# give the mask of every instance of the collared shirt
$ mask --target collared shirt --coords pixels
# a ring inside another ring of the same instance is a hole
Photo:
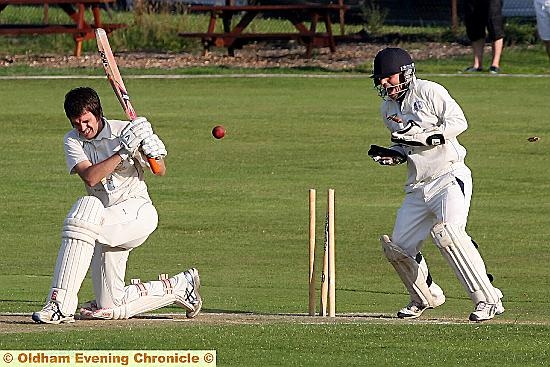
[[[392,132],[403,129],[406,122],[412,120],[425,129],[438,128],[442,133],[445,139],[445,144],[434,146],[420,146],[395,145],[390,147],[399,151],[407,156],[408,170],[408,177],[406,185],[406,190],[420,186],[437,178],[451,171],[454,164],[463,164],[466,153],[466,149],[457,141],[457,136],[467,129],[468,125],[462,109],[443,86],[435,82],[413,78],[410,84],[409,88],[402,102],[391,100],[384,101],[381,106],[381,114],[386,127]],[[404,123],[397,123],[386,117],[393,116],[400,118]]]
[[[75,166],[79,163],[87,160],[94,164],[101,162],[113,155],[118,151],[120,145],[119,136],[123,128],[127,125],[129,121],[111,120],[103,119],[104,127],[95,138],[88,140],[82,137],[75,128],[64,135],[64,148],[67,167],[70,174],[76,173]],[[113,172],[108,175],[100,182],[92,187],[85,185],[87,193],[100,199],[106,208],[132,197],[141,197],[150,200],[143,177],[144,171],[140,163],[144,161],[138,151],[133,158],[122,161]]]

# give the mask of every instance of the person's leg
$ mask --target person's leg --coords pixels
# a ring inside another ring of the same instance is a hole
[[[143,244],[156,227],[158,222],[158,217],[155,207],[147,199],[133,198],[105,209],[105,218],[91,264],[92,276],[95,298],[95,303],[99,308],[114,307],[120,305],[125,295],[125,276],[128,257],[131,250]]]
[[[500,60],[503,48],[503,38],[498,39],[493,42],[492,43],[492,56],[493,56],[491,64],[492,68],[496,68],[494,71],[498,72],[500,68]],[[490,70],[493,71],[493,69]]]
[[[490,0],[489,5],[487,23],[487,33],[492,46],[492,60],[490,70],[491,73],[496,73],[500,72],[500,61],[503,48],[504,30],[504,22],[502,14],[502,0]]]
[[[397,246],[393,244],[389,236],[383,235],[380,240],[385,256],[394,268],[408,291],[410,296],[410,303],[398,311],[397,316],[400,318],[418,318],[426,309],[438,307],[445,302],[445,296],[441,288],[433,281],[429,272],[428,266],[422,254],[418,253],[414,258],[406,254]]]
[[[473,68],[481,70],[483,65],[483,53],[485,44],[485,40],[483,39],[478,39],[480,40],[472,41],[473,57],[473,62],[472,66]]]
[[[87,305],[80,310],[81,315],[85,317],[103,319],[128,319],[138,314],[158,309],[173,304],[177,304],[185,309],[187,318],[193,318],[200,312],[202,305],[202,300],[199,293],[200,285],[200,280],[198,270],[193,268],[169,278],[164,274],[159,275],[159,280],[143,283],[138,279],[132,280],[132,284],[127,286],[122,290],[123,298],[116,304],[108,305],[104,299],[104,305],[96,303]]]
[[[158,281],[151,281],[143,283],[138,279],[133,280],[131,285],[126,286],[124,282],[127,262],[130,251],[143,243],[156,227],[158,219],[156,210],[150,202],[144,202],[139,199],[130,199],[123,203],[106,209],[106,222],[103,226],[92,263],[92,277],[96,299],[81,308],[81,316],[106,319],[122,319],[129,318],[137,314],[157,309],[175,303],[186,309],[187,318],[196,317],[203,303],[199,294],[200,281],[197,269],[191,269],[169,278],[163,275]]]
[[[385,234],[380,239],[385,256],[396,271],[409,293],[411,301],[396,314],[401,318],[417,318],[427,309],[437,307],[445,302],[445,297],[443,291],[432,279],[426,261],[420,252],[423,242],[429,234],[434,221],[433,217],[426,206],[420,191],[407,194],[398,212],[391,238]]]
[[[464,22],[468,39],[470,40],[473,53],[473,64],[464,70],[468,72],[481,71],[483,67],[483,54],[486,36],[485,25],[486,24],[488,7],[478,0],[464,0]]]
[[[539,37],[543,42],[545,46],[549,59],[550,59],[550,0],[535,0],[534,3],[535,8],[537,25],[537,29]]]
[[[112,247],[102,244],[98,244],[95,250],[91,266],[91,275],[93,283],[96,307],[100,308],[113,307],[120,305],[125,295],[125,277],[128,258],[130,250],[117,247]]]
[[[428,204],[437,216],[438,223],[432,228],[432,237],[436,245],[455,273],[475,305],[476,309],[470,316],[471,321],[481,321],[493,318],[497,311],[502,314],[503,308],[501,302],[502,293],[493,287],[486,272],[485,263],[471,239],[465,231],[468,209],[465,205],[464,196],[458,183],[450,186],[434,197]]]
[[[74,321],[74,313],[78,304],[78,293],[88,270],[91,262],[99,231],[103,220],[104,208],[100,200],[92,196],[86,196],[77,200],[68,213],[63,226],[61,244],[58,255],[47,303],[42,310],[33,313],[32,318],[35,322],[56,324]]]

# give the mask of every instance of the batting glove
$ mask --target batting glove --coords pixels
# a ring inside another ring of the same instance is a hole
[[[400,164],[406,162],[406,157],[402,154],[396,150],[390,149],[375,145],[371,145],[370,150],[369,148],[368,154],[374,161],[382,165],[387,165],[392,166]]]
[[[155,134],[153,134],[143,140],[141,148],[143,153],[149,158],[162,159],[167,155],[167,151],[164,144],[160,138]]]
[[[139,147],[144,139],[153,135],[153,131],[150,123],[144,117],[140,117],[129,123],[122,131],[119,138],[120,142],[120,148],[118,152],[123,160],[134,155],[134,154]]]
[[[435,146],[444,144],[445,140],[443,135],[440,130],[436,128],[428,129],[424,129],[419,126],[419,124],[411,120],[410,119],[404,129],[396,131],[391,134],[391,140],[392,142],[410,146]]]

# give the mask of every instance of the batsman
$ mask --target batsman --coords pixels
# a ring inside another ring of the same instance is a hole
[[[194,267],[171,277],[164,275],[157,280],[143,283],[134,279],[130,285],[125,284],[126,265],[130,252],[145,242],[148,237],[157,227],[158,215],[149,195],[143,172],[150,167],[147,160],[153,158],[158,164],[156,175],[165,176],[166,167],[163,159],[167,154],[164,143],[154,132],[146,118],[139,117],[132,121],[109,120],[104,117],[99,96],[92,88],[80,87],[67,92],[63,109],[73,128],[64,137],[64,148],[67,167],[70,174],[77,174],[83,181],[87,194],[77,200],[66,215],[61,234],[61,244],[47,301],[42,310],[33,313],[32,318],[35,322],[53,324],[74,322],[78,304],[78,292],[90,267],[95,299],[81,306],[80,313],[83,317],[103,319],[127,319],[137,314],[157,309],[174,303],[184,308],[189,319],[194,317],[201,311],[202,301],[199,293],[200,281],[198,272]]]
[[[408,167],[408,176],[405,187],[405,197],[397,214],[392,235],[382,235],[381,244],[385,255],[398,274],[410,295],[410,302],[396,313],[399,318],[418,318],[426,309],[438,307],[445,302],[444,292],[433,280],[421,250],[424,240],[430,237],[451,267],[473,302],[474,308],[469,317],[470,321],[484,321],[504,312],[501,291],[493,286],[476,244],[466,232],[467,220],[472,192],[472,179],[471,172],[464,162],[466,151],[457,138],[468,126],[462,109],[443,86],[434,82],[416,78],[414,62],[408,52],[400,48],[384,48],[374,58],[372,79],[379,95],[383,100],[380,111],[384,124],[389,129],[392,145],[387,148],[372,144],[368,153],[374,161],[387,167],[406,163]]]

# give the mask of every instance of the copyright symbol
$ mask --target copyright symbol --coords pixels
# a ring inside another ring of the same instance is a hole
[[[211,353],[206,353],[204,356],[204,361],[207,363],[212,363],[214,360],[214,355]]]
[[[13,355],[9,353],[6,353],[3,357],[4,362],[9,363],[11,363],[13,360]]]

